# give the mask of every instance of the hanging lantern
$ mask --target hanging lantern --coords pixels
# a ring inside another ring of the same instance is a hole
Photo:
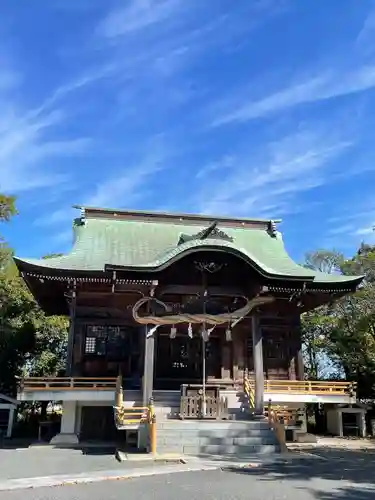
[[[232,340],[232,331],[230,327],[228,326],[225,332],[226,341],[229,342],[233,341]]]
[[[177,334],[177,329],[174,324],[171,328],[170,333],[170,337],[171,339],[175,339]]]
[[[192,325],[193,324],[189,323],[188,328],[188,334],[189,338],[193,339],[191,338],[193,338],[193,334]]]
[[[208,342],[209,338],[209,332],[204,326],[201,331],[202,339],[203,337],[204,342]]]

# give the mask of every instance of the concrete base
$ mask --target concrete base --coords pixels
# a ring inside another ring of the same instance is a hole
[[[308,433],[300,433],[296,432],[294,437],[294,441],[298,443],[315,443],[317,442],[317,438],[315,435]]]
[[[77,435],[75,434],[67,434],[59,433],[50,440],[50,444],[55,445],[74,445],[79,444],[79,440]]]
[[[138,462],[150,461],[154,462],[173,463],[186,463],[186,459],[182,455],[178,454],[168,453],[158,453],[154,454],[150,453],[128,453],[119,449],[117,449],[115,454],[116,458],[119,462],[129,461]]]

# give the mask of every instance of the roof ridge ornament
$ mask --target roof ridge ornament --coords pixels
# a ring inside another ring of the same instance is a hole
[[[281,238],[281,234],[277,229],[277,221],[273,220],[270,220],[268,224],[267,233],[273,238],[283,239]]]
[[[181,234],[178,243],[180,245],[189,241],[198,240],[205,240],[209,238],[216,239],[221,239],[229,242],[233,242],[233,238],[223,231],[217,228],[218,222],[219,221],[215,221],[206,228],[193,235]]]

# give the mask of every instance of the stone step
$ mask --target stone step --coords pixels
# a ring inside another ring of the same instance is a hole
[[[278,445],[246,445],[242,446],[238,445],[182,445],[176,444],[174,445],[157,445],[158,453],[178,453],[190,455],[199,455],[203,454],[214,455],[230,455],[238,457],[249,455],[261,455],[278,453],[280,451]]]
[[[269,436],[274,436],[273,432],[265,431],[261,431],[257,430],[246,432],[239,432],[217,431],[208,432],[182,431],[171,431],[161,430],[157,429],[157,433],[158,437],[160,437],[178,440],[183,439],[241,439],[247,439],[266,438]]]
[[[275,437],[271,435],[244,437],[220,437],[204,436],[202,437],[198,436],[181,436],[177,438],[176,436],[163,435],[157,434],[157,440],[158,446],[179,444],[180,445],[220,445],[227,446],[231,445],[238,446],[276,445],[277,443]]]
[[[173,430],[181,432],[192,430],[198,432],[225,431],[238,431],[247,432],[255,430],[264,430],[268,432],[270,430],[268,422],[264,420],[258,421],[209,421],[187,420],[173,420],[175,421],[157,422],[157,428],[165,430]]]

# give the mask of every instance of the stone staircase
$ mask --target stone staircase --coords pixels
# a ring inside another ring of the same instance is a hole
[[[267,421],[241,421],[237,420],[229,421],[169,420],[158,420],[157,425],[157,445],[158,453],[174,453],[192,455],[232,455],[237,457],[253,455],[262,455],[281,452],[273,432],[269,427]]]
[[[180,391],[163,391],[159,390],[153,392],[154,404],[157,421],[162,420],[173,418],[178,418],[180,410]]]

